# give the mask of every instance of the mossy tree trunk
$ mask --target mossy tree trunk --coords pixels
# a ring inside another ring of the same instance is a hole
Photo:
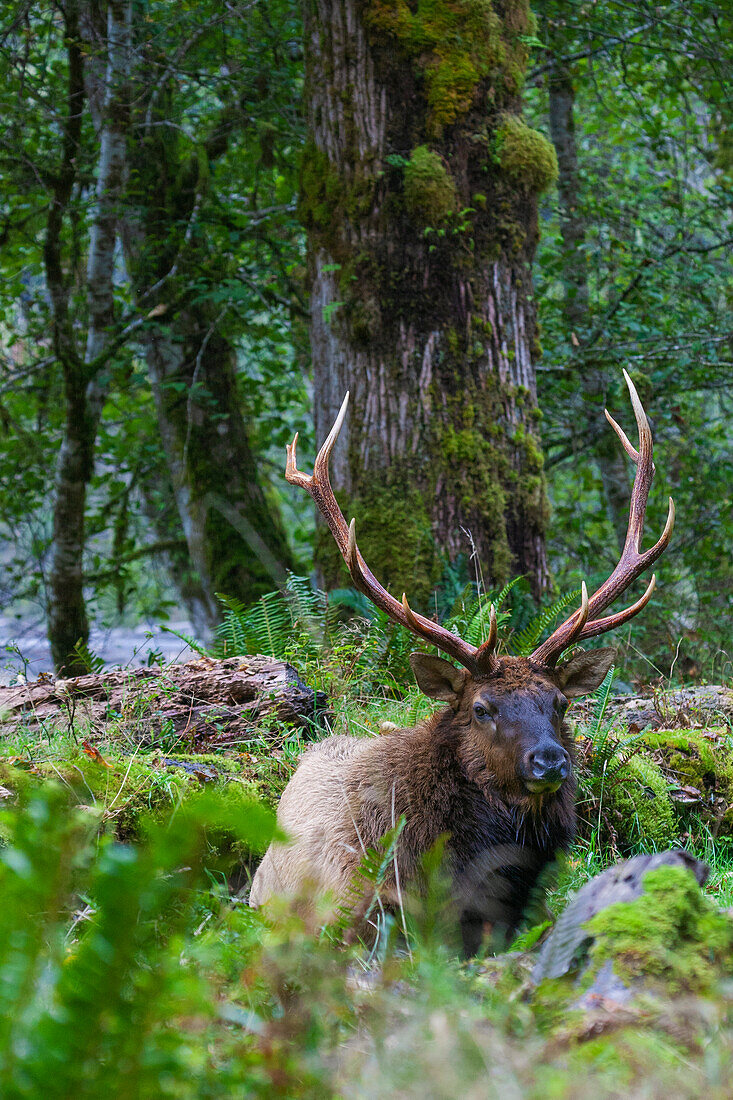
[[[440,572],[440,556],[469,551],[469,530],[488,583],[499,583],[515,572],[528,574],[538,595],[549,583],[543,540],[547,514],[542,458],[538,442],[535,367],[537,336],[530,267],[537,236],[537,195],[554,181],[557,166],[551,144],[520,120],[520,92],[527,56],[523,42],[534,26],[525,0],[492,6],[489,0],[394,0],[305,0],[306,83],[309,136],[302,168],[301,215],[309,236],[316,435],[325,437],[347,388],[352,391],[352,410],[332,463],[334,484],[356,520],[361,549],[383,579],[424,600]],[[333,581],[337,563],[323,541],[318,557],[327,581]]]
[[[226,151],[229,135],[239,116],[235,110],[226,110],[201,150],[191,154],[174,132],[154,124],[175,116],[171,85],[159,94],[160,106],[150,125],[142,127],[148,93],[161,91],[153,87],[141,90],[138,126],[130,152],[131,169],[127,210],[122,226],[123,247],[139,309],[148,312],[142,339],[170,481],[192,572],[178,554],[170,569],[199,631],[210,632],[221,619],[217,592],[249,603],[282,582],[293,561],[284,530],[261,485],[237,385],[235,343],[215,291],[230,274],[231,260],[206,238],[205,212],[210,201],[210,165]]]

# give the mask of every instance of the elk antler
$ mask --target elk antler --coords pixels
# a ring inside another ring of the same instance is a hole
[[[656,578],[653,574],[644,595],[631,606],[620,612],[599,619],[594,617],[615,601],[662,553],[668,545],[673,531],[675,515],[674,504],[670,496],[668,517],[661,537],[653,547],[642,553],[640,547],[649,492],[655,468],[652,459],[653,441],[648,421],[635,387],[625,369],[623,373],[628,387],[639,433],[639,449],[634,448],[623,431],[606,410],[606,418],[618,436],[624,449],[637,467],[631,497],[628,528],[625,543],[619,562],[609,577],[589,599],[584,591],[582,607],[561,624],[548,639],[532,653],[531,660],[552,667],[563,650],[573,642],[600,635],[627,622],[647,604],[655,588]]]
[[[365,562],[356,543],[355,519],[348,526],[335,498],[329,476],[329,458],[345,418],[349,397],[347,392],[335,422],[316,458],[312,475],[307,475],[297,470],[296,459],[297,432],[287,450],[286,479],[291,483],[304,488],[311,496],[330,529],[356,587],[378,607],[419,637],[436,646],[474,673],[488,670],[497,644],[497,625],[494,605],[490,609],[489,638],[479,647],[473,646],[440,625],[412,611],[404,594],[401,603],[391,596],[376,579]]]

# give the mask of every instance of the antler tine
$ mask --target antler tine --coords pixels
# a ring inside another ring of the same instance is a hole
[[[656,586],[656,575],[653,574],[645,592],[633,605],[618,613],[594,621],[585,628],[582,633],[583,638],[598,636],[622,625],[643,609],[650,600]]]
[[[607,410],[609,409],[604,409],[604,413],[607,421],[615,431],[622,444],[623,448],[634,463],[638,463],[639,457],[639,453],[633,446],[623,430],[620,426]]]
[[[314,464],[314,478],[319,479],[324,479],[329,482],[329,462],[331,453],[339,435],[345,419],[351,393],[347,390],[334,423],[327,437],[319,451]]]
[[[632,490],[628,528],[624,551],[631,546],[638,552],[640,547],[649,492],[654,471],[652,459],[653,442],[649,423],[634,384],[624,368],[623,373],[629,392],[639,433],[639,441],[638,458],[636,462],[637,469]]]
[[[619,562],[609,577],[588,601],[588,621],[580,625],[575,615],[566,620],[531,656],[535,661],[552,665],[564,649],[573,642],[600,635],[626,622],[641,610],[651,597],[656,581],[653,577],[643,597],[622,612],[600,619],[595,617],[618,598],[661,554],[670,542],[675,520],[674,502],[669,497],[669,509],[664,531],[653,547],[642,553],[640,547],[649,492],[655,469],[652,459],[653,442],[648,420],[633,382],[624,369],[623,374],[628,387],[639,434],[639,448],[634,448],[621,428],[606,410],[606,417],[619,438],[624,449],[637,467],[631,496],[627,534]]]
[[[475,663],[477,670],[486,670],[491,667],[498,641],[498,629],[495,605],[491,603],[489,613],[489,631],[487,639],[477,648],[475,659]]]
[[[348,526],[335,497],[329,477],[329,458],[346,416],[349,397],[347,393],[332,428],[317,455],[312,476],[297,471],[296,456],[297,432],[292,444],[287,446],[286,480],[303,488],[310,494],[330,529],[356,587],[395,621],[405,626],[418,636],[441,649],[469,669],[476,669],[476,648],[438,624],[412,611],[404,595],[402,604],[389,594],[376,579],[362,557],[356,541],[355,519]]]
[[[286,480],[291,483],[296,484],[306,488],[310,485],[312,479],[310,475],[304,474],[297,470],[296,450],[299,433],[295,432],[292,444],[286,444]]]
[[[586,583],[583,579],[581,583],[581,606],[577,613],[577,616],[568,637],[567,645],[571,644],[580,634],[587,622],[589,613],[589,601]]]
[[[637,449],[633,447],[623,430],[610,414],[607,409],[604,409],[604,413],[607,420],[618,436],[627,454],[635,464],[638,464],[639,458],[639,453]],[[652,472],[656,473],[656,466],[652,462]]]

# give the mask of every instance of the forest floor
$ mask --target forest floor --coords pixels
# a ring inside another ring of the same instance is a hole
[[[116,1094],[170,1096],[258,1095],[289,1097],[635,1097],[728,1097],[733,1066],[733,921],[718,915],[733,905],[733,733],[729,712],[647,696],[657,713],[656,729],[640,729],[631,711],[606,692],[573,711],[579,770],[580,835],[510,950],[462,964],[445,942],[439,879],[426,902],[406,901],[407,941],[385,931],[377,952],[338,946],[339,928],[310,927],[291,913],[268,918],[249,910],[240,898],[271,827],[258,805],[274,806],[308,741],[274,717],[220,746],[150,724],[150,709],[112,715],[101,733],[73,710],[41,731],[20,725],[0,737],[1,840],[0,999],[11,1025],[0,1031],[0,1093],[30,1096],[28,1080],[52,1097],[60,1059],[77,1063],[89,1080],[78,1096],[103,1095],[113,1065]],[[538,943],[579,887],[619,858],[681,845],[708,864],[712,872],[702,892],[694,881],[664,880],[663,904],[655,910],[639,899],[585,951],[596,971],[607,957],[634,992],[628,1002],[592,993],[591,1004],[580,1002],[589,985],[582,969],[532,985]],[[399,700],[382,691],[347,690],[311,664],[303,678],[330,689],[332,731],[374,736],[383,720],[418,721],[432,705],[412,690]],[[54,1032],[50,1022],[64,1017],[68,1029]],[[139,852],[134,866],[116,852]],[[315,725],[305,732],[317,738],[328,731]]]

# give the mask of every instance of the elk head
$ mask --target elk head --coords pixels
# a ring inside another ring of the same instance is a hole
[[[478,648],[411,609],[404,593],[400,603],[381,586],[363,559],[356,542],[355,519],[348,526],[333,494],[328,471],[329,457],[344,421],[349,397],[347,393],[336,420],[315,461],[313,475],[302,474],[296,467],[297,434],[287,449],[286,479],[310,493],[331,531],[356,587],[393,619],[461,664],[460,668],[439,657],[423,653],[412,654],[411,662],[419,687],[428,696],[445,702],[455,711],[456,723],[464,738],[507,793],[544,795],[556,791],[571,773],[572,761],[562,735],[563,717],[570,698],[591,692],[601,683],[615,656],[611,647],[577,653],[569,661],[557,663],[564,650],[585,639],[599,636],[629,621],[648,603],[656,584],[654,574],[643,596],[629,607],[614,614],[599,617],[662,553],[670,541],[674,523],[674,506],[670,497],[668,518],[662,535],[655,545],[642,553],[640,546],[649,491],[654,472],[651,430],[633,382],[624,370],[638,429],[640,443],[637,451],[607,410],[605,415],[637,469],[631,495],[628,529],[620,560],[610,576],[590,597],[583,581],[581,604],[529,657],[499,655],[496,616],[492,605],[488,638]]]

